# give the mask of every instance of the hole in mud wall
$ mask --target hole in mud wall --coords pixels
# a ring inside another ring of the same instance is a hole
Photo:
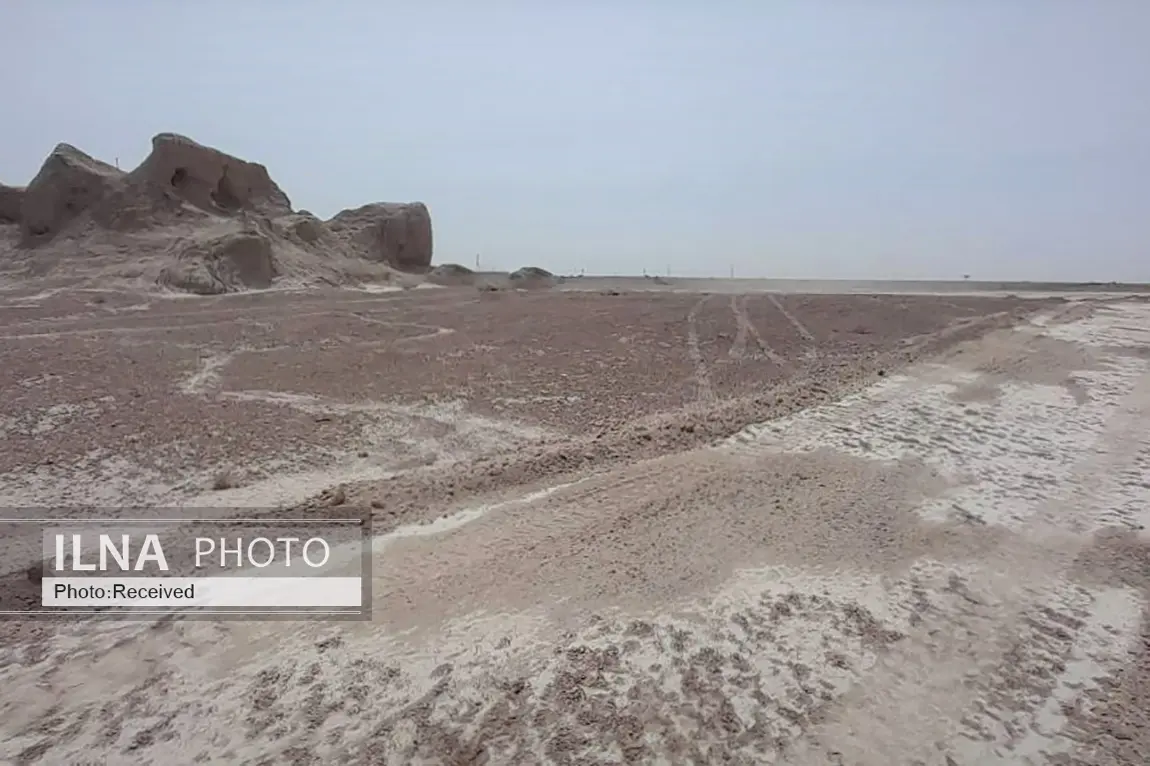
[[[217,184],[216,189],[213,195],[214,200],[218,206],[226,210],[231,211],[237,210],[242,206],[241,201],[235,192],[232,183],[225,172]]]
[[[171,186],[178,189],[185,185],[188,179],[188,174],[186,169],[182,167],[178,167],[174,172],[170,180]]]

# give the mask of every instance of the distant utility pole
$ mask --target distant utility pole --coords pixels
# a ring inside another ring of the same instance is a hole
[[[475,257],[475,270],[478,271],[480,270],[480,255],[477,253]]]
[[[734,268],[732,264],[729,268],[730,268],[730,278],[733,279],[734,277]]]
[[[666,274],[669,278],[671,275],[671,267],[667,264],[666,270]]]

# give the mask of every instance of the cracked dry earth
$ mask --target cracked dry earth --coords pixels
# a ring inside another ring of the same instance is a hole
[[[1142,764],[1150,758],[1150,536],[1150,303],[1115,299],[1057,304],[875,378],[711,441],[599,465],[450,507],[457,513],[429,524],[399,525],[374,540],[374,620],[369,623],[182,622],[66,625],[34,642],[8,642],[0,651],[0,736],[11,763],[790,764]],[[684,396],[704,416],[733,395],[731,368],[752,356],[761,373],[833,355],[833,340],[802,297],[764,299],[687,299],[680,348]],[[787,347],[755,313],[773,309],[794,343]],[[352,494],[384,493],[386,481],[365,480]],[[729,313],[721,331],[707,325],[716,305]],[[905,327],[901,343],[941,329]]]

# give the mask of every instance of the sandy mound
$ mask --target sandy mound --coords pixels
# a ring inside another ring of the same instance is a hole
[[[550,287],[555,284],[556,280],[553,274],[539,267],[529,266],[518,269],[507,277],[514,288]]]
[[[257,289],[269,288],[278,274],[277,263],[273,256],[272,239],[255,232],[237,232],[226,234],[191,245],[179,254],[179,263],[163,268],[158,281],[167,287],[199,294],[218,294],[228,292],[238,286]]]
[[[470,269],[458,264],[442,264],[435,267],[428,273],[427,280],[432,283],[447,286],[470,285],[475,284],[475,273]]]
[[[276,222],[282,229],[285,235],[305,245],[312,245],[322,243],[333,245],[333,236],[322,220],[307,211],[298,211],[300,212],[278,218]]]
[[[13,276],[62,278],[82,283],[130,282],[138,288],[150,285],[205,294],[284,286],[338,285],[395,279],[397,270],[424,272],[433,258],[430,212],[423,203],[375,203],[342,212],[326,223],[307,211],[293,211],[289,198],[261,164],[249,162],[172,133],[155,135],[151,152],[137,168],[125,173],[64,143],[56,147],[27,188],[0,186],[0,223],[18,224],[19,235],[2,238],[16,246],[6,259]]]

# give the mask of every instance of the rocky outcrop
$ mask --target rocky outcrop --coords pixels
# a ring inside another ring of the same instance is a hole
[[[358,255],[369,260],[382,262],[401,270],[423,272],[430,266],[433,253],[432,232],[430,215],[425,203],[373,203],[354,209],[342,211],[327,222],[327,228]]]
[[[21,187],[16,187],[0,184],[0,224],[18,224],[21,219],[21,209],[25,195],[25,189]]]
[[[38,173],[25,190],[20,216],[21,231],[24,244],[33,245],[51,240],[74,220],[98,205],[122,183],[125,174],[116,168],[93,158],[73,146],[61,143],[57,146],[45,161]]]

